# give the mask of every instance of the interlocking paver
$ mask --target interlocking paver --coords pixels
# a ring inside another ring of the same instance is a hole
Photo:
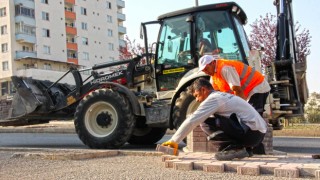
[[[257,176],[261,174],[273,176],[278,177],[295,178],[300,177],[307,177],[316,178],[320,179],[320,161],[314,159],[310,156],[283,155],[283,153],[280,155],[254,155],[253,157],[228,161],[219,161],[214,158],[214,153],[210,152],[187,152],[189,153],[180,152],[180,156],[171,156],[165,155],[162,158],[166,165],[164,166],[180,170],[202,170],[206,172],[214,172],[223,173],[228,172],[237,173],[243,175],[248,175]],[[176,168],[173,167],[175,162]]]
[[[260,172],[259,165],[253,164],[247,164],[249,165],[239,166],[237,168],[237,174],[243,175],[247,175],[256,176],[260,175]]]

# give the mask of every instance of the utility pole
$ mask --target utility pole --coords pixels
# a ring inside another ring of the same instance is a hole
[[[195,0],[195,6],[198,6],[198,0]]]

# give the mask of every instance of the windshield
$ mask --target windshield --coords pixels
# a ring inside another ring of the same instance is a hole
[[[222,58],[227,59],[234,60],[238,60],[242,61],[243,59],[239,51],[239,47],[237,41],[235,37],[234,30],[229,17],[229,13],[225,11],[209,11],[205,12],[197,13],[196,19],[196,23],[197,43],[196,50],[199,54],[201,56],[206,54],[211,55],[217,55]]]
[[[176,17],[164,21],[160,34],[159,44],[158,49],[158,64],[166,64],[172,67],[178,67],[182,66],[187,65],[189,59],[191,59],[190,48],[190,23],[186,22],[187,16],[179,16],[181,17]]]

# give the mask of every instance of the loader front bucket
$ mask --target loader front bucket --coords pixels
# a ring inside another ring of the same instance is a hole
[[[35,95],[32,91],[31,85],[24,81],[21,77],[13,76],[11,78],[14,85],[16,89],[16,92],[13,98],[11,107],[9,111],[7,119],[13,119],[17,118],[22,117],[35,111],[38,106],[42,103],[37,99]]]

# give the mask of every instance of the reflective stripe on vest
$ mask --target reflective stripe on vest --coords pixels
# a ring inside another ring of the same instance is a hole
[[[244,90],[245,90],[253,78],[253,77],[255,73],[255,68],[253,67],[250,74],[249,75],[245,82],[243,83],[242,88]],[[243,75],[243,72],[246,72],[248,68],[249,67],[245,65],[243,70],[242,73]],[[240,81],[242,81],[243,77],[241,78],[240,76]]]

